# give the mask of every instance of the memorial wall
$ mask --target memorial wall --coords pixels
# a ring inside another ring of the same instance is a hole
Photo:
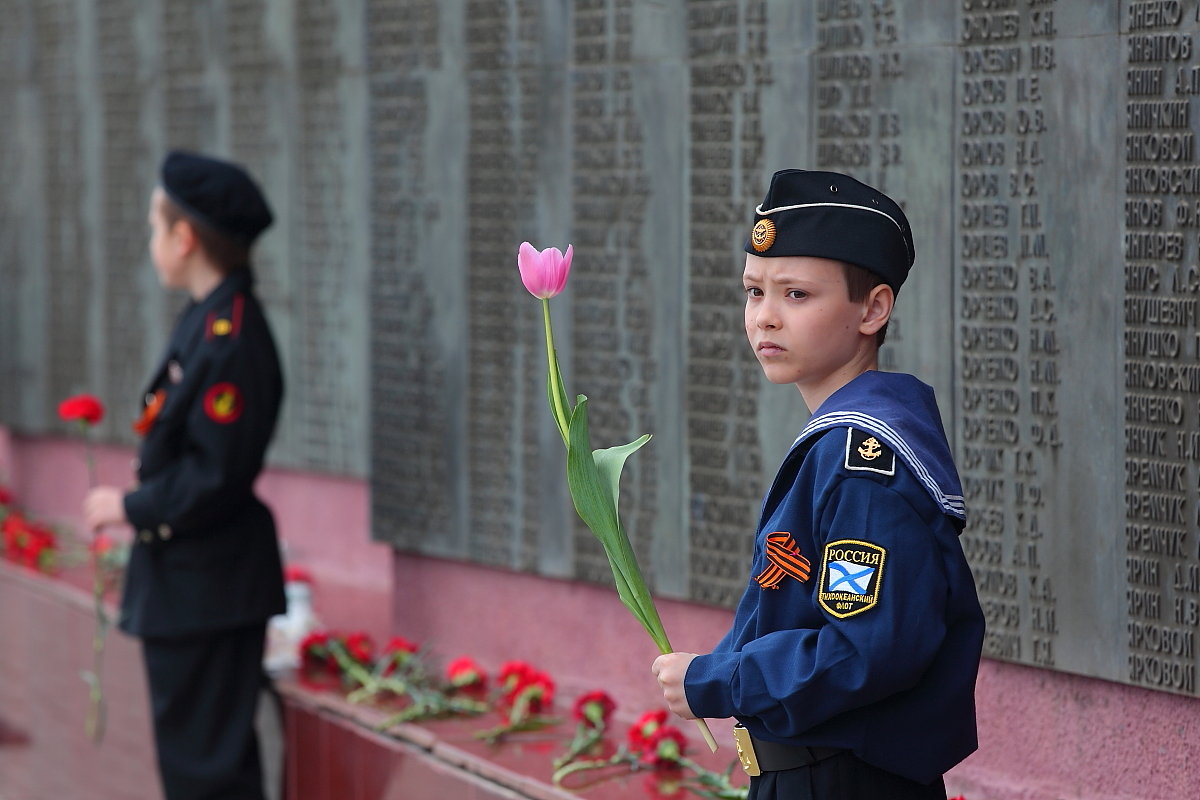
[[[258,255],[259,281],[284,352],[291,389],[273,464],[370,477],[374,534],[403,550],[558,578],[608,583],[607,561],[568,503],[561,442],[547,410],[540,305],[522,289],[514,264],[519,243],[576,248],[570,288],[551,304],[568,390],[588,395],[597,447],[655,435],[625,469],[621,513],[657,594],[729,607],[745,585],[760,495],[808,414],[795,390],[766,384],[742,334],[741,246],[772,172],[785,166],[842,171],[878,186],[902,203],[914,229],[918,261],[901,294],[881,366],[915,373],[936,388],[963,480],[970,519],[963,536],[988,620],[985,656],[1195,696],[1200,605],[1200,163],[1195,147],[1200,91],[1198,0],[922,0],[574,0],[301,0],[111,3],[0,0],[0,100],[15,112],[0,145],[0,338],[0,421],[22,433],[54,431],[53,402],[74,391],[98,391],[115,402],[145,377],[178,303],[161,297],[145,258],[145,204],[157,159],[169,145],[217,150],[251,164],[282,213]],[[108,439],[132,442],[123,425],[110,422]]]
[[[402,273],[425,307],[390,340],[375,340],[375,409],[406,397],[407,428],[376,429],[374,480],[378,531],[403,548],[556,576],[607,582],[604,557],[566,505],[559,442],[546,408],[539,308],[518,283],[513,265],[518,242],[577,249],[570,290],[552,303],[570,389],[590,396],[597,444],[611,446],[650,431],[656,438],[633,458],[624,480],[622,512],[658,593],[730,605],[743,589],[760,494],[807,414],[793,390],[766,385],[741,333],[740,247],[771,172],[787,166],[844,171],[883,188],[904,205],[914,227],[918,257],[882,357],[884,368],[914,372],[936,387],[957,456],[971,518],[961,540],[973,565],[988,622],[985,656],[1194,695],[1200,584],[1200,336],[1196,326],[1200,221],[1200,170],[1195,153],[1200,15],[1195,2],[1070,3],[1005,0],[907,3],[867,0],[815,2],[579,0],[565,11],[549,2],[465,2],[465,23],[443,8],[427,38],[462,44],[456,59],[414,69],[401,83],[426,110],[448,102],[465,130],[425,124],[410,168],[426,199],[417,249],[439,252],[439,275],[421,263]],[[405,341],[412,370],[379,369]],[[432,187],[417,175],[433,165],[449,180]],[[387,315],[390,301],[376,294],[375,313]],[[415,444],[430,458],[407,458]]]

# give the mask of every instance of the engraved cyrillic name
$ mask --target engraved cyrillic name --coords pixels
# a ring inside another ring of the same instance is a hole
[[[1054,644],[1059,632],[1056,583],[1044,567],[1042,550],[1055,474],[1051,467],[1062,444],[1059,430],[1058,281],[1046,235],[1044,199],[1039,191],[1045,162],[1042,146],[1049,135],[1044,96],[1056,68],[1054,3],[964,3],[960,25],[960,90],[958,97],[957,313],[960,368],[957,411],[961,445],[959,462],[969,514],[964,540],[992,631],[984,643],[986,656],[1054,666]]]
[[[130,233],[144,227],[147,201],[144,188],[129,177],[144,174],[148,166],[140,145],[146,123],[138,82],[140,50],[135,30],[136,3],[124,1],[96,5],[96,39],[99,74],[97,83],[102,115],[104,197],[101,230],[104,271],[103,294],[105,325],[102,372],[111,396],[140,386],[145,377],[141,356],[152,358],[159,354],[147,352],[147,336],[142,315],[143,298],[137,288],[146,266],[144,240]],[[132,440],[132,432],[125,425],[115,424],[111,426],[126,442]]]
[[[580,253],[577,281],[587,276],[572,314],[575,375],[579,392],[600,401],[588,406],[592,442],[598,447],[631,441],[660,427],[651,400],[658,368],[653,349],[656,290],[642,245],[649,186],[643,143],[647,132],[636,107],[634,87],[638,65],[629,58],[635,29],[631,0],[600,0],[585,7],[576,6],[573,20],[576,63],[573,86],[574,120],[573,174],[574,242]],[[648,580],[653,582],[652,533],[659,505],[656,478],[661,449],[652,442],[624,465],[621,505],[624,526]],[[574,573],[577,578],[608,584],[612,579],[608,561],[600,544],[582,524],[576,524]]]
[[[738,286],[742,261],[741,248],[753,219],[752,209],[762,198],[768,168],[763,161],[762,88],[773,82],[772,63],[767,58],[767,4],[761,0],[725,0],[690,3],[687,13],[690,78],[689,98],[690,230],[687,415],[690,480],[690,595],[694,600],[731,605],[744,588],[749,539],[761,488],[755,480],[762,470],[754,424],[762,372],[746,344],[740,321]]]
[[[88,351],[86,322],[90,288],[89,271],[83,268],[89,260],[83,237],[65,232],[80,233],[85,227],[78,200],[80,193],[79,165],[84,156],[79,135],[81,117],[75,94],[78,80],[75,58],[80,28],[73,3],[52,1],[27,8],[39,47],[31,53],[28,69],[33,74],[42,114],[39,138],[46,152],[44,173],[45,229],[54,233],[45,237],[42,268],[53,291],[44,319],[39,320],[46,340],[40,346],[46,360],[36,368],[45,372],[45,389],[52,402],[85,389],[81,381],[79,355]]]
[[[518,24],[518,11],[526,12],[527,0],[467,0],[465,18],[468,91],[467,204],[465,219],[470,355],[467,471],[472,500],[466,536],[469,550],[479,562],[520,568],[532,565],[529,533],[526,529],[524,477],[536,475],[527,468],[526,431],[532,424],[544,422],[545,373],[518,368],[517,359],[537,357],[537,319],[525,290],[511,278],[514,244],[522,241],[519,223],[524,203],[531,199],[532,159],[536,138],[529,129],[534,109],[525,104],[527,82],[536,77],[536,70],[519,68],[528,51],[518,39],[536,36],[540,14],[535,12]],[[541,249],[552,243],[535,243]]]
[[[290,419],[300,444],[302,462],[343,472],[353,472],[358,454],[350,423],[360,418],[366,407],[360,392],[341,390],[352,383],[352,358],[342,351],[345,314],[354,312],[337,301],[345,278],[329,267],[355,248],[349,171],[330,167],[351,162],[356,154],[351,131],[344,128],[349,109],[342,83],[340,40],[328,33],[353,23],[347,8],[320,0],[304,0],[295,4],[296,30],[295,53],[297,77],[306,102],[299,104],[293,163],[299,185],[306,188],[292,197],[296,246],[290,255],[292,270],[292,306],[300,324],[294,329],[297,345],[288,382],[310,401],[294,409]],[[265,41],[260,49],[270,52]],[[252,18],[262,18],[261,9]]]
[[[1124,397],[1124,544],[1126,679],[1135,684],[1189,694],[1196,694],[1196,585],[1192,575],[1200,576],[1200,566],[1194,534],[1198,524],[1196,452],[1191,438],[1198,425],[1197,402],[1200,398],[1200,350],[1197,346],[1200,280],[1195,239],[1200,220],[1194,195],[1200,192],[1200,172],[1197,168],[1191,78],[1195,58],[1192,25],[1178,2],[1129,2],[1121,12],[1130,32],[1124,47],[1123,204],[1122,256],[1124,261],[1122,357]]]
[[[903,153],[899,140],[904,128],[900,113],[879,100],[883,88],[904,77],[904,56],[899,44],[902,33],[902,5],[891,0],[817,3],[817,51],[814,62],[817,113],[815,134],[817,167],[853,174],[887,192],[888,169],[902,164]]]
[[[854,0],[850,2],[821,2],[816,7],[817,50],[814,60],[816,103],[816,168],[848,173],[890,194],[903,208],[907,200],[889,185],[892,175],[905,164],[902,137],[907,132],[903,114],[893,102],[905,76],[903,37],[903,4],[890,0]],[[878,356],[882,369],[897,369],[896,345],[903,343],[902,311],[890,321],[886,341]]]
[[[438,338],[436,317],[449,312],[447,298],[438,294],[422,244],[430,243],[448,190],[431,182],[426,164],[430,119],[429,75],[442,64],[438,44],[441,26],[436,0],[376,0],[367,5],[367,60],[370,76],[370,183],[373,213],[371,217],[372,479],[373,534],[400,547],[443,555],[463,555],[455,523],[461,525],[465,515],[453,508],[456,475],[450,466],[454,409],[446,405],[454,368],[441,355],[445,344]]]

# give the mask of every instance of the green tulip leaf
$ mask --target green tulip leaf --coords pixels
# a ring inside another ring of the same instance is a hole
[[[574,505],[581,518],[603,546],[614,576],[618,596],[648,633],[663,653],[672,651],[652,597],[647,587],[628,537],[620,524],[618,506],[620,476],[627,458],[651,440],[648,434],[628,444],[592,451],[587,416],[587,397],[579,394],[569,425],[567,467],[568,484]]]

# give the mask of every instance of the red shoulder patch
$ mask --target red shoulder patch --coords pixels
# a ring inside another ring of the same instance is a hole
[[[241,392],[233,383],[223,382],[214,385],[207,390],[204,397],[204,411],[214,421],[220,424],[227,424],[233,422],[240,417],[243,409],[243,398]]]

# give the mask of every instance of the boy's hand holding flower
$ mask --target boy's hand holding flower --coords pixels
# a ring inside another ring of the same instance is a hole
[[[661,655],[653,662],[652,671],[658,680],[669,708],[673,713],[684,719],[697,719],[690,708],[684,688],[684,679],[690,664],[697,654],[680,652],[674,652]]]
[[[110,525],[120,526],[128,523],[124,506],[124,492],[116,487],[110,486],[100,486],[90,490],[85,496],[83,503],[83,513],[86,530],[95,531]]]

